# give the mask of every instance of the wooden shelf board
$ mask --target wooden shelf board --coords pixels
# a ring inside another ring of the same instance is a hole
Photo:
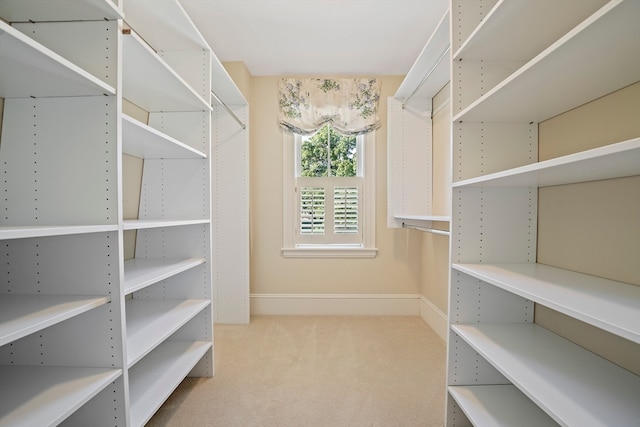
[[[475,178],[459,181],[453,184],[453,188],[470,187],[540,187],[567,184],[632,176],[640,174],[640,137],[631,140],[609,145],[516,168]]]
[[[47,237],[51,236],[81,234],[117,231],[118,225],[95,225],[77,226],[51,225],[49,226],[0,226],[0,240],[4,240],[26,238]]]
[[[146,357],[130,371],[129,377],[131,406],[130,404],[131,426],[143,426],[151,417],[196,364],[212,346],[212,342],[191,342],[167,341]],[[155,390],[151,394],[149,390]]]
[[[539,264],[453,264],[454,269],[565,314],[634,342],[640,343],[640,287],[624,283]]]
[[[122,80],[123,90],[123,96],[148,112],[175,111],[211,111],[211,106],[201,97],[172,69],[132,30],[128,35],[123,36],[123,76]]]
[[[57,425],[115,380],[123,373],[120,369],[34,366],[0,366],[0,377],[6,386],[0,387],[0,425],[16,427],[27,427]]]
[[[0,97],[7,98],[47,97],[64,96],[90,96],[115,95],[115,89],[71,62],[35,41],[11,26],[0,20],[0,57],[3,77],[0,81]]]
[[[71,2],[68,0],[49,0],[45,1],[37,0],[3,0],[0,4],[0,16],[8,22],[53,21],[114,20],[122,18],[122,13],[111,0],[84,0]]]
[[[133,156],[145,159],[160,159],[164,158],[185,159],[202,159],[207,158],[207,155],[159,131],[128,116],[123,115],[122,125],[123,143],[123,153]]]
[[[636,23],[640,10],[640,2],[634,1],[619,2],[614,0],[596,12],[496,86],[455,116],[452,121],[491,122],[540,122],[631,84],[640,80],[640,69],[637,65],[637,56],[631,53],[640,51],[640,28]],[[608,34],[605,39],[601,34]]]
[[[640,407],[637,403],[637,397],[640,393],[640,378],[628,371],[570,342],[535,324],[477,324],[473,325],[451,325],[452,330],[488,361],[534,402],[561,425],[589,426],[634,425],[640,417]]]
[[[206,261],[202,258],[182,259],[153,259],[136,258],[125,261],[124,266],[124,294],[126,295],[144,288],[153,284],[202,264]]]
[[[478,385],[474,386],[448,386],[448,392],[453,397],[472,424],[478,426],[510,427],[514,426],[525,427],[533,427],[558,426],[556,422],[524,395],[514,385]]]
[[[53,295],[34,294],[30,295],[25,294],[19,295],[0,294],[0,346],[4,345],[55,324],[71,318],[97,307],[110,302],[110,297],[106,296],[102,297]]]
[[[207,219],[196,219],[192,220],[123,220],[123,229],[126,230],[144,229],[151,228],[158,228],[167,227],[184,226],[202,224],[208,224],[211,222]]]
[[[137,299],[126,300],[127,326],[127,363],[130,368],[206,307],[210,305],[210,300],[175,300]]]

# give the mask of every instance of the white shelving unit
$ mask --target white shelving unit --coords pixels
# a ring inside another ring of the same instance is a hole
[[[212,75],[216,74],[222,102],[238,104],[232,108],[247,114],[246,102],[177,0],[147,1],[78,0],[68,1],[7,0],[0,3],[0,62],[2,66],[0,97],[5,98],[0,145],[0,191],[3,195],[0,231],[3,270],[0,274],[0,426],[143,426],[186,375],[213,376],[213,238],[212,212],[218,208],[213,189],[212,145],[221,131],[232,132],[216,106],[211,107]],[[138,219],[123,220],[122,188],[131,183],[123,182],[123,154],[144,159],[144,172]],[[123,98],[149,112],[147,124],[122,113]],[[124,231],[136,230],[136,250],[134,259],[124,260]],[[233,132],[248,139],[248,132],[233,121]],[[235,275],[247,280],[242,269]]]
[[[640,31],[636,23],[640,15],[640,3],[634,0],[530,2],[496,1],[488,2],[452,0],[452,56],[453,204],[451,228],[451,268],[447,378],[446,426],[489,425],[552,425],[575,426],[636,425],[640,420],[640,377],[533,322],[536,303],[631,342],[640,344],[640,286],[537,263],[538,188],[635,176],[640,174],[640,139],[636,138],[544,161],[538,161],[538,123],[639,81]]]

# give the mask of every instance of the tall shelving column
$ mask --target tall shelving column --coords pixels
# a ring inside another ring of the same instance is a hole
[[[632,342],[640,344],[640,287],[537,263],[538,188],[640,175],[640,138],[636,138],[553,159],[538,162],[538,123],[639,81],[640,3],[632,0],[531,2],[452,0],[453,181],[452,258],[449,305],[450,327],[448,344],[446,425],[451,426],[482,425],[562,425],[573,426],[636,425],[640,419],[638,376],[534,323],[536,303]]]
[[[119,267],[121,233],[118,227],[119,165],[118,117],[120,113],[118,56],[122,13],[111,1],[87,0],[75,2],[49,1],[45,8],[41,1],[0,2],[0,96],[5,99],[0,144],[0,186],[2,213],[0,217],[1,264],[0,283],[0,424],[4,426],[94,425],[99,426],[127,426],[126,377],[124,370],[123,304]]]

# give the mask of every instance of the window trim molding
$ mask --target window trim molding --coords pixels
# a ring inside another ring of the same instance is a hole
[[[295,151],[296,137],[294,133],[283,130],[283,246],[281,250],[283,256],[287,258],[374,258],[377,254],[375,243],[376,206],[375,201],[375,131],[365,134],[363,143],[365,147],[361,164],[364,178],[362,196],[362,224],[363,240],[362,244],[296,244],[295,237],[297,223],[296,214],[296,205],[297,197],[295,193],[296,149]]]

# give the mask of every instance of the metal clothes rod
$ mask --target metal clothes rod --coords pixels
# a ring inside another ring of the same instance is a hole
[[[212,91],[211,90],[211,94],[218,103],[229,113],[242,128],[242,129],[246,129],[246,126],[228,106]]]
[[[450,51],[450,45],[443,53],[432,68],[422,80],[416,88],[405,101],[402,105],[402,109],[405,109],[407,105],[415,95],[422,87],[433,73],[440,63]]]
[[[450,236],[450,232],[446,231],[428,228],[410,225],[403,223],[401,228],[413,229],[424,232],[440,235]]]

